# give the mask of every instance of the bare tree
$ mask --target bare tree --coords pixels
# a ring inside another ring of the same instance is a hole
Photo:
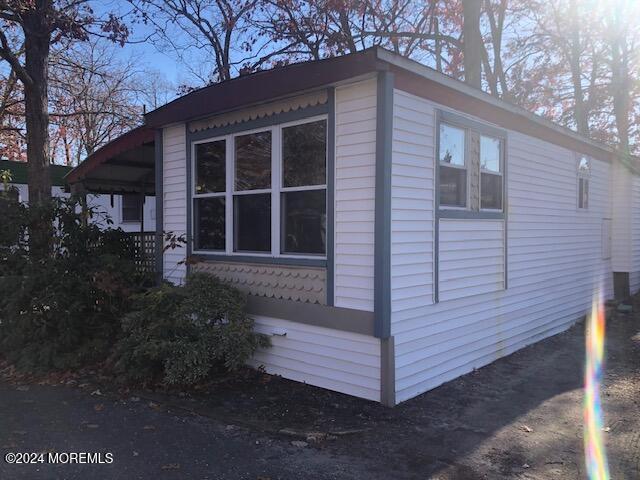
[[[102,35],[121,42],[128,32],[114,16],[110,15],[100,20],[87,4],[87,0],[34,0],[26,2],[21,0],[0,0],[0,58],[6,61],[23,87],[24,92],[27,156],[29,160],[28,177],[30,202],[37,204],[47,202],[51,196],[51,181],[49,171],[49,123],[48,100],[49,91],[48,74],[51,45],[63,38],[71,40],[86,40],[90,34]],[[49,247],[51,225],[47,218],[35,219],[30,226],[30,246],[35,256],[46,255]],[[11,42],[8,31],[21,37],[18,42]],[[24,56],[20,55],[24,46]]]
[[[84,155],[89,155],[102,145],[142,122],[142,106],[137,101],[139,81],[144,75],[134,60],[125,61],[119,60],[113,47],[103,42],[92,41],[59,52],[51,68],[51,116],[53,125],[57,127],[56,134],[64,145],[65,159],[68,164],[77,164]]]
[[[632,95],[634,84],[637,91],[638,61],[635,54],[640,40],[640,32],[638,28],[636,19],[640,11],[634,1],[624,0],[616,0],[614,6],[603,13],[606,34],[604,39],[609,56],[608,61],[610,68],[610,90],[613,101],[613,112],[618,140],[618,147],[621,153],[626,156],[630,154],[630,144],[631,116],[633,105]]]
[[[208,81],[221,81],[228,80],[242,69],[243,65],[259,56],[262,49],[271,47],[265,42],[259,45],[259,39],[251,25],[251,18],[256,12],[260,0],[129,0],[143,22],[153,27],[155,34],[153,40],[174,50],[180,57],[184,57],[185,53],[193,50],[205,52],[205,56],[213,60],[213,67]]]

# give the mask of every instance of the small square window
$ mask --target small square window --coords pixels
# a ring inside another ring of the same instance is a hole
[[[195,227],[194,229],[195,237],[195,246],[196,250],[225,250],[225,197],[206,197],[204,198],[194,198]]]
[[[326,190],[307,190],[282,193],[282,247],[283,253],[325,254],[326,250]]]
[[[446,164],[460,166],[465,166],[465,131],[461,129],[445,124],[441,124],[440,127],[439,150],[439,162],[444,165]]]
[[[235,139],[235,191],[243,191],[261,189],[269,189],[271,186],[271,131],[238,136]]]
[[[254,194],[236,195],[234,199],[234,251],[259,252],[271,252],[271,194]]]
[[[226,183],[225,170],[225,164],[226,148],[224,140],[220,140],[211,142],[196,144],[195,155],[196,153],[195,192],[197,194],[224,192]]]
[[[326,120],[286,127],[282,129],[283,187],[292,187],[322,185],[326,184]]]
[[[139,222],[141,217],[142,201],[140,196],[136,194],[123,194],[122,197],[122,222]]]

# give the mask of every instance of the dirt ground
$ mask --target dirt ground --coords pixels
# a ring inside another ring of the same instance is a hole
[[[180,478],[277,480],[282,479],[564,479],[585,478],[582,437],[582,384],[584,357],[584,324],[579,324],[567,332],[544,341],[393,408],[258,373],[247,373],[245,378],[214,383],[197,393],[130,391],[114,388],[97,374],[45,384],[7,379],[0,381],[0,455],[10,452],[112,452],[114,460],[109,465],[8,465],[0,459],[0,479],[176,479]],[[612,479],[640,479],[640,314],[614,314],[608,319],[606,376],[602,395],[605,414],[604,432]],[[640,313],[640,302],[636,301],[635,311]]]

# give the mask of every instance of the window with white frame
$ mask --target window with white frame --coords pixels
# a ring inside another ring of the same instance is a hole
[[[233,251],[238,252],[271,252],[271,224],[272,132],[268,130],[234,137],[234,160],[233,237]]]
[[[326,252],[327,172],[327,118],[314,118],[294,123],[277,125],[256,131],[239,133],[215,139],[195,143],[192,151],[194,183],[193,198],[193,231],[196,251],[211,251],[230,254],[248,254],[282,256],[324,256]]]
[[[326,121],[320,121],[282,128],[282,148],[281,227],[281,252],[299,254],[326,254],[326,138],[327,134]]]
[[[590,159],[585,156],[581,156],[578,161],[578,166],[577,170],[578,176],[578,183],[577,187],[578,199],[577,203],[578,209],[588,209],[589,201],[589,185],[591,174],[591,164]]]
[[[490,136],[480,135],[480,210],[502,210],[503,180],[501,146],[501,140]]]
[[[194,150],[195,157],[194,180],[194,238],[196,250],[216,250],[223,251],[225,247],[226,179],[226,140],[222,139],[203,143],[196,144]]]
[[[439,135],[439,198],[441,206],[452,207],[467,207],[467,175],[465,130],[453,126],[445,123],[441,123]]]

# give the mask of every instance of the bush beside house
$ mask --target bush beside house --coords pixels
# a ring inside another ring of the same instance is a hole
[[[122,324],[123,334],[115,349],[114,358],[116,370],[126,378],[135,381],[160,380],[167,384],[189,385],[201,382],[213,373],[235,370],[244,364],[257,348],[269,346],[268,337],[253,332],[253,320],[245,314],[245,297],[241,292],[213,277],[205,274],[193,274],[187,278],[186,285],[181,287],[165,284],[135,297],[133,311],[126,315]]]
[[[0,352],[19,368],[31,371],[77,368],[104,358],[119,333],[119,320],[129,308],[131,295],[144,286],[143,278],[136,273],[133,245],[122,231],[111,229],[102,230],[83,217],[78,200],[52,199],[49,205],[36,207],[24,205],[7,196],[3,196],[0,209],[6,222],[6,234],[2,235],[0,251]],[[28,226],[32,215],[48,218],[53,226],[49,255],[42,258],[30,258],[28,244]],[[93,215],[89,209],[84,215]]]
[[[101,229],[86,218],[97,213],[90,209],[81,210],[78,199],[55,199],[46,207],[32,207],[19,203],[7,188],[0,195],[0,293],[0,355],[21,370],[31,372],[75,369],[102,362],[111,355],[114,370],[128,380],[145,382],[159,380],[169,384],[194,384],[221,370],[234,370],[244,363],[257,348],[268,345],[268,338],[253,332],[253,321],[245,313],[245,298],[242,293],[212,277],[201,275],[190,276],[185,287],[165,285],[149,289],[149,279],[136,271],[134,244],[121,229]],[[50,254],[45,258],[30,258],[27,226],[32,215],[46,215],[54,225]]]

